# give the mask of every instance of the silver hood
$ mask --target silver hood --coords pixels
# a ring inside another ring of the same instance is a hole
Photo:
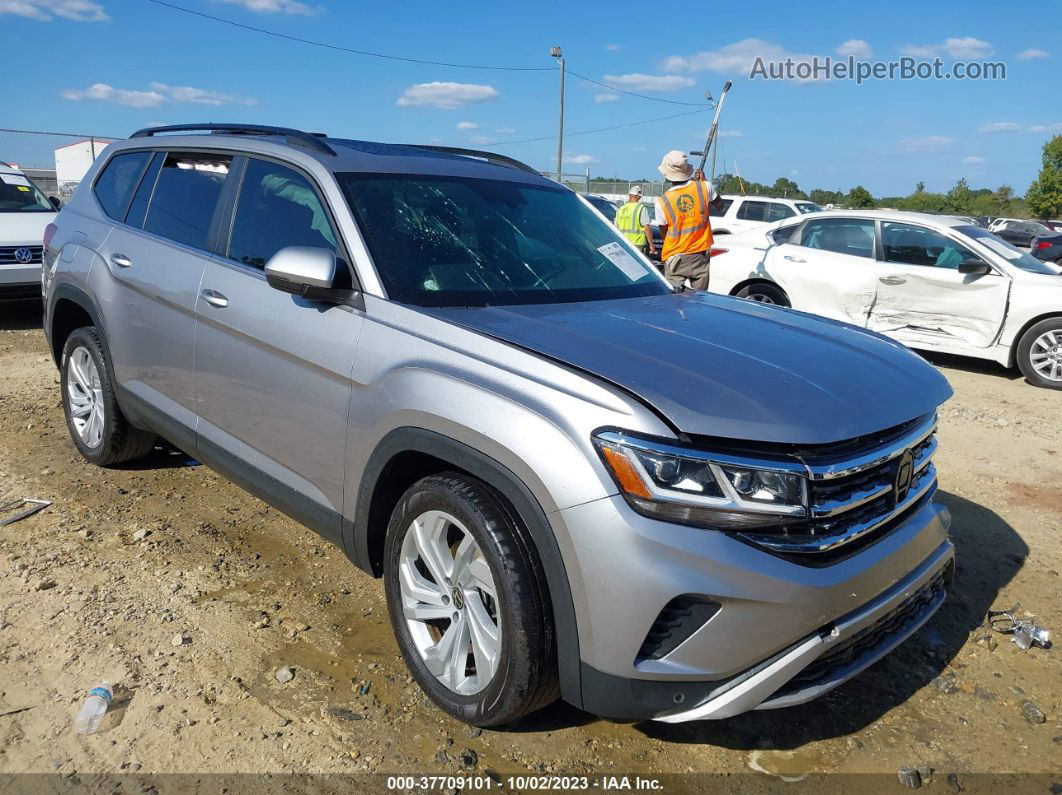
[[[844,324],[802,313],[711,294],[686,292],[655,297],[592,302],[474,308],[426,308],[421,311],[469,329],[542,354],[610,381],[637,395],[684,433],[751,441],[802,444],[832,443],[880,431],[932,412],[952,395],[946,379],[915,353],[879,335]]]

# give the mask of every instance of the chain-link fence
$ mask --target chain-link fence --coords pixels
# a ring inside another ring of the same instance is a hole
[[[0,162],[15,166],[24,172],[47,194],[66,200],[80,182],[94,161],[115,138],[100,135],[24,130],[0,128]]]

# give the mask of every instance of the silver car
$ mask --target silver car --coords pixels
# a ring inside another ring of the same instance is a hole
[[[652,265],[578,196],[517,161],[482,152],[343,140],[274,127],[187,126],[147,129],[108,147],[59,216],[45,254],[46,332],[61,374],[62,399],[73,443],[87,460],[105,466],[146,455],[161,436],[339,545],[355,566],[383,580],[397,643],[414,678],[441,709],[474,725],[505,724],[560,697],[588,711],[617,719],[696,720],[806,702],[860,672],[909,636],[940,607],[954,566],[948,511],[935,501],[936,409],[951,393],[940,374],[899,344],[844,324],[721,296],[671,289]]]

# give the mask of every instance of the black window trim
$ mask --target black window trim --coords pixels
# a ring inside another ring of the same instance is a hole
[[[111,222],[124,224],[133,199],[147,170],[151,163],[155,150],[151,148],[139,148],[122,149],[111,154],[98,170],[91,184],[89,193],[101,214]],[[112,162],[120,155],[137,153],[145,151],[149,155],[136,180],[136,186],[130,194],[123,211],[121,219],[116,219],[107,212],[100,201],[96,191],[99,182]]]
[[[213,240],[214,246],[210,253],[216,261],[265,278],[264,269],[252,266],[229,257],[229,250],[235,217],[243,187],[243,182],[250,159],[270,162],[292,170],[307,180],[316,193],[319,201],[327,216],[337,240],[337,264],[346,268],[350,274],[353,292],[359,292],[363,290],[340,227],[323,190],[318,181],[302,167],[282,158],[255,153],[241,153],[234,157],[234,164],[231,174],[235,179],[227,181],[217,208],[222,213],[216,236]]]

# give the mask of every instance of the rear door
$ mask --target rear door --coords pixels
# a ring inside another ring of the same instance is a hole
[[[911,346],[940,345],[980,349],[992,345],[1005,319],[1011,279],[993,267],[990,273],[982,275],[962,274],[958,269],[962,261],[984,261],[964,245],[939,231],[916,224],[882,221],[881,226],[883,261],[878,264],[878,282],[877,299],[871,314],[870,328],[890,335]]]
[[[866,325],[876,295],[875,240],[875,224],[873,220],[853,218],[819,218],[806,221],[798,233],[785,242],[771,247],[766,254],[765,265],[768,274],[785,289],[794,308],[862,326]]]
[[[198,448],[205,461],[217,464],[252,491],[265,492],[271,501],[307,525],[338,541],[344,479],[344,453],[354,354],[364,318],[360,310],[305,299],[273,289],[265,281],[264,266],[277,251],[288,246],[312,246],[334,250],[339,261],[337,286],[354,287],[348,255],[320,190],[308,176],[291,165],[265,159],[241,158],[237,166],[239,187],[231,196],[231,230],[207,262],[195,311],[199,320],[195,349],[197,376]]]
[[[757,200],[743,199],[728,227],[731,233],[743,232],[765,223],[767,219],[769,202]]]
[[[233,161],[231,155],[205,152],[123,152],[110,161],[94,187],[103,205],[120,220],[99,250],[116,286],[107,308],[108,336],[118,382],[159,414],[181,424],[174,434],[186,433],[190,443],[195,425],[194,374],[195,303],[211,237],[217,231],[219,199]],[[120,201],[121,185],[132,179],[137,188],[128,208]],[[115,186],[109,183],[114,169]]]

